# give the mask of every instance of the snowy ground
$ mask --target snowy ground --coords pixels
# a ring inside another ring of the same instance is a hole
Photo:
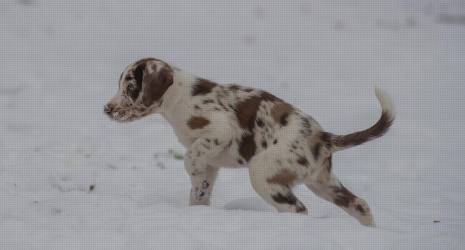
[[[346,0],[262,1],[170,1],[164,4],[153,1],[74,1],[4,0],[0,5],[0,249],[461,249],[465,244],[465,167],[462,162],[465,154],[465,127],[465,2],[458,0],[400,0],[396,1]],[[378,118],[379,108],[373,92],[375,83],[390,92],[398,108],[398,119],[388,135],[374,142],[336,154],[333,169],[345,185],[368,201],[374,213],[377,224],[376,228],[363,227],[339,209],[317,198],[302,186],[296,191],[310,210],[309,217],[273,212],[251,189],[246,170],[223,170],[216,185],[211,207],[188,207],[187,202],[190,184],[182,163],[170,151],[184,152],[168,125],[158,115],[127,126],[110,122],[102,113],[103,104],[116,92],[118,75],[128,63],[146,55],[161,58],[198,75],[223,83],[235,82],[268,90],[312,114],[328,131],[341,134],[368,127]]]

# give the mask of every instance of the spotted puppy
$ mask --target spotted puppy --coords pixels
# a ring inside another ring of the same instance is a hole
[[[248,167],[252,186],[261,197],[280,212],[307,213],[306,207],[291,191],[297,184],[304,184],[318,196],[337,205],[364,225],[374,225],[373,217],[366,202],[346,189],[332,172],[332,154],[337,151],[361,144],[381,136],[386,133],[393,122],[395,114],[391,99],[383,92],[376,88],[376,95],[382,107],[382,115],[375,125],[365,130],[346,135],[337,135],[324,131],[313,118],[281,99],[265,91],[232,84],[222,85],[189,74],[158,59],[146,58],[128,66],[120,77],[118,92],[104,108],[104,112],[115,121],[124,122],[133,121],[152,114],[159,113],[168,121],[173,128],[180,142],[186,147],[185,166],[192,183],[190,198],[190,205],[209,205],[213,185],[220,167]]]

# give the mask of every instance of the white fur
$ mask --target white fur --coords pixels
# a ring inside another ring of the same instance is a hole
[[[376,96],[379,101],[383,112],[386,112],[392,120],[396,115],[396,112],[395,107],[391,98],[385,91],[380,88],[376,86],[375,88],[375,92]]]

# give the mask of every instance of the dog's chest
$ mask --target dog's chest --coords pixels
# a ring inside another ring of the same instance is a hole
[[[165,116],[166,120],[168,121],[172,128],[178,140],[183,146],[187,148],[194,142],[196,138],[194,136],[192,132],[187,129],[185,124],[186,124],[188,117],[187,115],[180,115],[180,113],[174,113]]]

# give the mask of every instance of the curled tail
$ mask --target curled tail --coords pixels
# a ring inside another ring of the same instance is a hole
[[[362,144],[382,136],[387,132],[393,123],[395,116],[395,109],[392,101],[388,94],[376,86],[375,91],[376,96],[380,103],[382,110],[381,116],[377,122],[371,127],[365,130],[356,132],[350,134],[344,135],[335,135],[325,132],[322,133],[322,137],[331,144],[332,151],[337,151],[345,149]]]

